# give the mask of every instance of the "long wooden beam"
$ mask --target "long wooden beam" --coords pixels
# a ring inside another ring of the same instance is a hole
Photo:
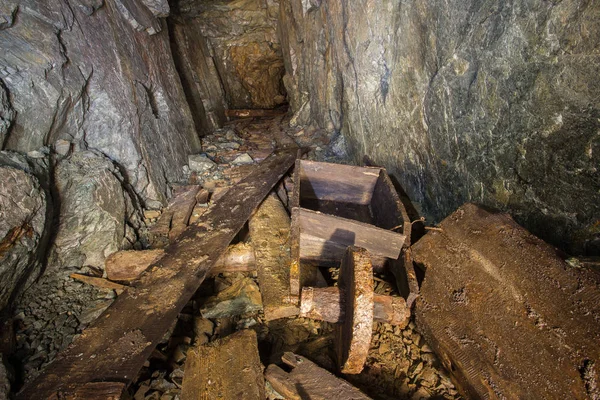
[[[35,379],[23,388],[16,399],[75,398],[82,387],[91,382],[108,382],[128,384],[133,380],[157,344],[176,319],[178,314],[196,291],[222,253],[227,249],[228,245],[249,218],[254,210],[293,164],[297,153],[297,149],[278,152],[267,158],[251,173],[208,209],[197,222],[186,229],[176,242],[166,247],[164,256],[150,267],[93,323]]]

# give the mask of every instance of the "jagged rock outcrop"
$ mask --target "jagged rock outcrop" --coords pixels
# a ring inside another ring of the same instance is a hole
[[[45,254],[51,215],[48,209],[51,205],[46,191],[41,185],[34,172],[37,168],[32,164],[47,162],[42,159],[29,161],[23,156],[14,153],[0,152],[0,310],[4,309],[12,297],[29,284],[40,273]]]
[[[222,127],[226,120],[225,111],[228,107],[225,97],[225,93],[221,84],[221,79],[217,70],[210,45],[202,33],[200,26],[195,20],[178,16],[169,19],[174,60],[182,81],[184,90],[190,107],[196,128],[200,132],[208,134]]]
[[[564,1],[518,0],[506,2],[484,2],[477,0],[378,2],[339,0],[327,1],[281,0],[280,32],[287,73],[284,79],[297,124],[313,123],[331,130],[341,130],[356,160],[367,154],[394,175],[428,216],[437,221],[464,202],[473,201],[510,211],[515,219],[537,235],[574,253],[600,254],[599,150],[600,146],[600,83],[596,77],[600,68],[600,3],[589,1]]]
[[[57,164],[54,175],[55,184],[60,202],[59,222],[50,260],[50,266],[78,267],[89,266],[103,270],[105,258],[123,247],[130,247],[137,239],[135,230],[140,227],[140,217],[129,194],[124,187],[123,178],[113,163],[106,157],[90,151],[74,153]]]
[[[198,73],[201,77],[206,55],[210,56],[218,74],[227,105],[231,108],[273,108],[286,102],[285,90],[281,82],[284,71],[283,60],[277,30],[277,25],[279,8],[278,0],[231,0],[211,2],[205,2],[193,0],[178,0],[174,12],[178,16],[173,22],[178,33],[175,37],[178,47],[184,52],[190,42],[196,42],[194,48],[202,53],[202,57],[188,56],[181,68],[192,70],[186,74]],[[204,75],[204,79],[213,79],[212,70],[210,75]],[[205,95],[200,96],[210,102]]]
[[[10,127],[15,116],[15,113],[12,107],[8,98],[8,94],[4,87],[2,82],[0,79],[0,149],[1,149]]]
[[[98,150],[120,165],[125,178],[148,207],[157,207],[164,203],[168,192],[167,182],[182,179],[182,167],[187,161],[187,155],[200,150],[200,144],[173,60],[165,20],[158,17],[168,13],[168,3],[163,0],[102,0],[66,1],[4,0],[0,6],[0,78],[4,83],[16,115],[4,144],[5,148],[26,153],[62,139],[78,143],[78,147]]]

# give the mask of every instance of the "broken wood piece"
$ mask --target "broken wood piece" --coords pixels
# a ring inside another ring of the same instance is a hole
[[[281,109],[228,109],[224,111],[226,116],[232,118],[247,118],[270,117],[284,115],[287,113],[287,110]]]
[[[227,196],[212,205],[196,224],[189,226],[176,242],[166,248],[164,256],[150,267],[120,295],[104,313],[84,330],[81,335],[35,378],[28,382],[16,399],[48,398],[59,394],[67,396],[86,383],[100,381],[116,381],[128,384],[135,378],[154,348],[171,326],[183,308],[194,294],[218,259],[249,218],[255,209],[293,164],[297,150],[285,150],[275,153],[257,166],[249,176],[230,189]]]
[[[100,277],[96,277],[75,273],[70,274],[71,278],[93,286],[105,289],[114,290],[119,294],[123,292],[127,287],[127,286],[116,283]]]
[[[188,225],[189,220],[197,201],[196,197],[201,189],[199,185],[188,185],[174,187],[173,196],[169,201],[168,205],[162,213],[155,224],[149,230],[150,239],[153,247],[158,248],[166,247],[169,243],[174,241],[185,229]]]
[[[412,247],[414,261],[425,270],[420,297],[415,304],[414,312],[418,329],[454,378],[465,398],[550,399],[600,399],[600,290],[595,272],[585,269],[571,267],[561,259],[554,248],[521,227],[508,214],[494,213],[473,204],[465,204],[441,222],[442,232],[430,231]]]
[[[121,281],[128,282],[136,279],[152,264],[163,256],[165,252],[164,249],[154,249],[150,250],[127,250],[119,251],[114,253],[106,259],[105,270],[107,274],[107,278],[113,281]],[[250,244],[246,243],[238,243],[229,246],[227,250],[217,261],[211,271],[209,275],[216,275],[220,273],[231,272],[250,272],[256,270],[254,250]]]
[[[289,276],[290,254],[289,240],[290,226],[290,219],[285,208],[275,194],[271,193],[263,202],[249,221],[249,232],[251,242],[254,248],[258,279],[261,291],[265,318],[268,321],[297,315],[299,311],[297,305],[290,300]]]
[[[274,364],[269,365],[265,372],[265,378],[270,383],[274,390],[289,400],[301,400],[305,399],[318,400],[346,399],[359,400],[369,400],[370,398],[346,381],[337,377],[326,370],[320,367],[308,359],[290,352],[285,352],[282,358],[283,362],[292,368],[289,373],[278,366]]]
[[[153,263],[164,255],[164,249],[153,249],[151,250],[124,250],[115,252],[106,258],[105,263],[105,271],[109,280],[116,281],[130,281],[135,279]]]
[[[345,307],[346,295],[337,287],[317,288],[311,287],[304,287],[302,291],[299,316],[334,323],[340,323],[344,321],[345,315]],[[398,297],[374,294],[373,303],[374,301],[373,315],[374,321],[390,324],[396,326],[404,327],[408,324],[410,317],[410,311],[406,305],[405,301],[402,297]]]
[[[242,330],[217,341],[190,349],[187,354],[181,397],[186,400],[221,399],[245,399],[252,400],[265,398],[264,378],[259,356],[256,332],[252,330]]]
[[[344,321],[336,326],[335,344],[339,367],[341,372],[347,374],[359,374],[363,369],[371,342],[374,306],[374,289],[372,269],[370,255],[367,250],[356,247],[348,247],[340,266],[338,286],[346,295],[346,300],[344,306]]]

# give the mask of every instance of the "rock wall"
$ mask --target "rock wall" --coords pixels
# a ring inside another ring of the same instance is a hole
[[[21,152],[26,152],[53,145],[59,138],[74,142],[78,148],[98,150],[120,165],[124,176],[147,206],[156,207],[165,202],[168,181],[176,181],[182,177],[182,166],[186,163],[188,154],[198,151],[200,144],[172,57],[166,21],[156,18],[168,15],[169,7],[165,0],[87,0],[75,2],[71,0],[4,0],[0,5],[0,81],[0,140],[4,134],[4,148]],[[4,120],[13,120],[10,129],[4,129]],[[13,110],[14,117],[6,118],[8,107]],[[4,90],[8,93],[5,101]]]
[[[226,120],[225,111],[228,107],[224,91],[209,42],[203,35],[199,24],[193,19],[186,18],[182,16],[177,16],[169,19],[169,24],[175,64],[180,74],[186,96],[193,116],[196,129],[203,134],[208,134],[221,127]]]
[[[12,298],[25,286],[39,276],[46,253],[46,247],[49,236],[49,228],[52,217],[52,204],[47,191],[40,182],[47,164],[48,159],[30,160],[19,154],[1,151],[0,157],[0,312],[4,309]]]
[[[464,202],[472,201],[509,211],[515,219],[537,235],[574,253],[600,254],[600,82],[597,77],[600,66],[600,3],[592,1],[515,0],[503,2],[486,2],[479,0],[422,1],[316,0],[281,0],[280,32],[287,74],[284,78],[296,122],[342,131],[357,162],[365,154],[386,167],[431,220],[439,220]]]
[[[141,218],[130,195],[125,189],[123,178],[118,170],[110,160],[101,154],[88,151],[74,153],[58,162],[54,172],[55,185],[60,200],[59,207],[60,211],[56,235],[53,244],[50,262],[51,266],[75,267],[90,266],[103,271],[106,257],[122,248],[130,248],[137,240],[136,232],[141,226]]]
[[[218,1],[178,0],[173,12],[179,17],[172,20],[179,35],[175,35],[177,49],[185,49],[189,42],[195,42],[195,51],[203,53],[203,57],[185,56],[183,64],[179,70],[192,70],[181,75],[197,73],[200,80],[213,80],[213,73],[203,75],[205,55],[211,55],[228,108],[272,108],[286,102],[285,90],[281,82],[284,71],[283,60],[277,30],[279,6],[277,0],[222,0]],[[210,102],[215,101],[204,96],[200,96]]]

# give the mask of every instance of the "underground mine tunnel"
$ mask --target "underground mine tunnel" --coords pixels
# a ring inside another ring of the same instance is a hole
[[[132,399],[136,400],[215,399],[600,399],[600,5],[597,1],[355,0],[1,0],[0,17],[0,399]]]

